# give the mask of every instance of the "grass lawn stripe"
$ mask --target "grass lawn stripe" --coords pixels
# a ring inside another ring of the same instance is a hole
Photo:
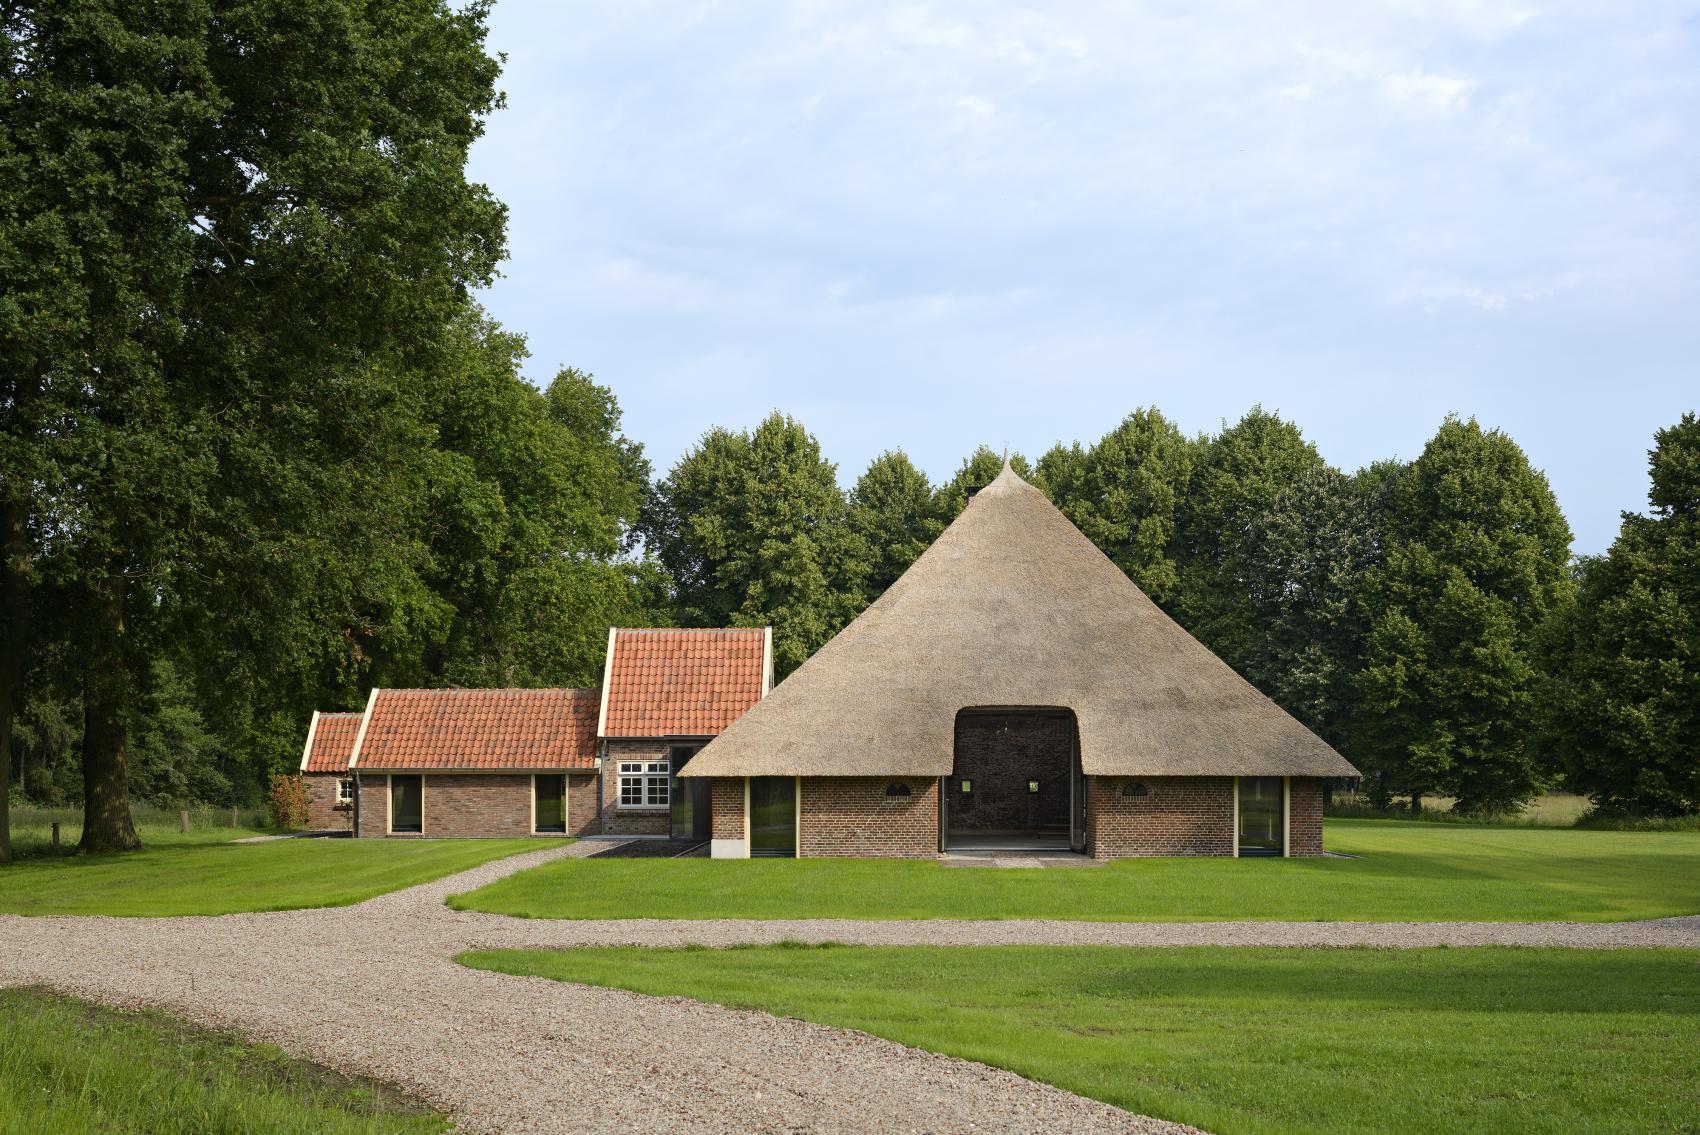
[[[266,1135],[427,1135],[451,1130],[445,1117],[385,1087],[289,1057],[270,1045],[252,1044],[154,1012],[119,1012],[40,989],[0,989],[0,1135],[106,1135],[111,1132],[147,1132],[151,1135],[204,1135],[210,1131]]]
[[[1492,827],[1363,820],[1328,820],[1325,846],[1361,859],[1137,859],[1089,869],[1013,870],[946,868],[933,861],[867,860],[664,860],[564,859],[522,872],[450,901],[457,908],[531,917],[589,919],[652,918],[1056,919],[1122,921],[1283,920],[1448,921],[1618,921],[1700,913],[1700,832],[1628,832]]]
[[[50,915],[182,916],[282,910],[345,905],[465,870],[497,858],[561,845],[562,840],[516,839],[483,840],[292,839],[255,844],[193,842],[150,846],[134,853],[33,858],[0,869],[0,913]]]
[[[1221,1135],[1303,1132],[1700,1132],[1700,950],[1590,952],[1553,949],[1298,950],[1207,948],[1151,950],[1099,947],[775,947],[721,949],[626,949],[469,952],[461,961],[483,968],[697,999],[864,1031],[906,1044],[990,1064],[1140,1113],[1190,1123]]]

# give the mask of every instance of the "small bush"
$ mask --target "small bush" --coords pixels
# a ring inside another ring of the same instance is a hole
[[[272,775],[267,803],[272,820],[272,826],[279,828],[304,827],[308,821],[308,806],[302,777],[281,775]]]

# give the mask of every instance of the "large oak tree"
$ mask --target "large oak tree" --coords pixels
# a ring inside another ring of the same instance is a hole
[[[5,7],[7,114],[1,127],[0,340],[5,442],[6,634],[25,627],[36,580],[51,579],[77,618],[72,633],[83,675],[84,850],[134,848],[125,762],[132,720],[163,642],[191,632],[210,645],[267,623],[276,652],[323,633],[322,613],[352,590],[406,577],[399,527],[410,507],[382,500],[397,455],[424,438],[412,402],[417,380],[472,287],[488,280],[503,246],[503,208],[464,173],[467,150],[496,104],[496,62],[484,49],[486,5],[455,10],[436,0],[160,0],[67,0]]]

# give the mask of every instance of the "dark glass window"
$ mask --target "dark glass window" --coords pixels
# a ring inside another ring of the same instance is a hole
[[[793,857],[796,853],[796,781],[790,777],[752,777],[749,782],[750,853],[752,857]]]
[[[1243,777],[1238,779],[1239,830],[1239,851],[1242,856],[1278,856],[1284,854],[1284,783],[1281,777]]]
[[[562,775],[535,775],[533,779],[534,801],[534,831],[541,833],[564,833],[566,829],[566,777]]]
[[[402,833],[422,833],[422,777],[418,775],[390,776],[390,831]]]

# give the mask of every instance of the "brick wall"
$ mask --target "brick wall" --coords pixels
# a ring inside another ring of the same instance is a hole
[[[532,785],[530,775],[494,774],[426,775],[423,787],[423,835],[434,837],[475,837],[522,836],[531,834]]]
[[[1136,778],[1088,776],[1086,810],[1087,852],[1098,859],[1138,856],[1232,856],[1234,848],[1234,779],[1230,777],[1158,777]],[[1136,779],[1146,786],[1147,795],[1124,796],[1123,786]]]
[[[577,836],[596,834],[599,830],[600,812],[599,779],[595,773],[583,774],[568,774],[568,812],[567,823],[568,833]]]
[[[934,778],[858,777],[808,778],[801,780],[799,855],[805,857],[935,857],[938,844],[938,780]],[[885,787],[893,782],[908,785],[910,796],[887,797]],[[740,829],[736,838],[741,838],[741,787],[740,783]]]
[[[962,713],[956,721],[953,772],[947,783],[950,830],[965,832],[1067,832],[1074,723],[1072,716],[1019,713]],[[964,779],[972,781],[969,793],[959,790]],[[1031,792],[1029,782],[1038,781],[1039,792]]]
[[[619,762],[625,760],[662,761],[668,759],[668,744],[659,740],[612,740],[607,742],[602,778],[601,829],[606,834],[629,835],[667,835],[670,830],[670,817],[667,811],[623,809],[619,808]]]
[[[731,778],[719,777],[713,779],[711,794],[712,822],[711,838],[717,840],[743,840],[745,836],[744,822],[745,782],[742,778]]]
[[[423,836],[443,838],[507,837],[532,835],[532,777],[528,774],[425,774],[423,784]],[[368,773],[360,778],[360,836],[385,838],[388,819],[388,776]],[[575,775],[569,778],[569,807],[574,812],[570,822],[594,826],[596,801],[594,777]],[[576,791],[586,803],[578,805],[571,798]],[[400,838],[418,838],[410,833],[402,833]]]
[[[305,773],[301,777],[308,807],[307,830],[324,831],[348,831],[352,829],[353,819],[353,804],[337,804],[337,783],[346,774],[334,773]]]
[[[1323,787],[1320,778],[1289,778],[1288,828],[1289,854],[1295,856],[1314,856],[1322,854]]]
[[[356,783],[356,794],[358,801],[359,837],[385,838],[386,834],[388,778],[383,774],[369,775],[358,776]]]

